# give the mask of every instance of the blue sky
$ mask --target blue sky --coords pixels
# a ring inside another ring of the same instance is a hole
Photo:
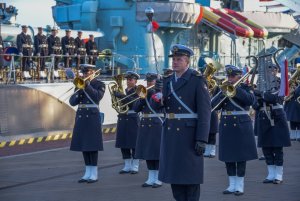
[[[1,0],[1,2],[6,3],[7,6],[11,5],[15,6],[18,10],[17,23],[20,24],[24,24],[29,25],[33,27],[37,27],[40,26],[44,27],[47,25],[53,26],[54,25],[54,21],[52,17],[52,11],[51,7],[56,4],[54,0]]]

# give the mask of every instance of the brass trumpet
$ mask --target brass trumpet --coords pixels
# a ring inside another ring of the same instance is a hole
[[[216,97],[221,93],[224,93],[225,95],[225,97],[210,111],[214,111],[217,107],[218,108],[220,104],[222,104],[225,100],[227,98],[233,98],[236,94],[236,89],[238,86],[238,85],[242,83],[251,75],[252,71],[251,69],[249,72],[248,72],[242,77],[234,84],[230,84],[228,81],[228,80],[223,81],[222,85],[220,85],[221,91],[214,96],[211,100],[212,100]]]

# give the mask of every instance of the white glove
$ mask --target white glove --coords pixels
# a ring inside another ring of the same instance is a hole
[[[64,54],[67,56],[69,56],[69,53]]]
[[[24,53],[19,53],[19,57],[20,55],[22,58],[23,54]]]
[[[75,52],[74,56],[76,57],[77,55]]]
[[[39,53],[37,53],[37,56],[40,57],[42,55]]]

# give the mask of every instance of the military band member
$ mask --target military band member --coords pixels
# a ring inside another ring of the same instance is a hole
[[[89,39],[87,43],[86,44],[86,52],[88,56],[88,63],[91,64],[95,65],[95,64],[97,57],[98,52],[97,45],[94,39],[94,36],[95,35],[91,34],[89,35]]]
[[[222,93],[220,93],[212,99],[212,106],[213,108],[220,104],[215,110],[221,110],[221,115],[219,127],[219,160],[225,162],[226,166],[227,174],[229,178],[229,187],[222,194],[233,194],[238,196],[244,194],[244,179],[246,171],[246,161],[257,159],[257,153],[252,121],[249,115],[250,106],[254,103],[255,99],[254,93],[250,92],[250,88],[247,84],[241,83],[236,89],[236,94],[231,98],[227,97],[221,104],[218,103],[226,96]],[[227,83],[231,85],[235,84],[242,76],[242,70],[232,65],[227,65],[226,70],[228,81]],[[221,86],[220,87],[222,91],[226,89]]]
[[[141,187],[151,187],[156,188],[162,186],[162,182],[158,180],[158,175],[160,147],[162,126],[164,115],[161,110],[156,110],[151,107],[149,101],[151,97],[155,92],[154,88],[147,89],[147,97],[144,99],[140,99],[136,101],[133,107],[134,111],[138,113],[138,111],[142,113],[141,117],[141,122],[139,126],[137,139],[135,156],[136,158],[146,160],[147,165],[148,169],[148,178],[146,182]],[[146,73],[147,88],[155,85],[156,80],[158,75],[154,73]]]
[[[58,31],[57,27],[53,27],[51,30],[51,35],[48,37],[47,42],[48,40],[48,45],[49,55],[54,56],[54,71],[57,73],[55,73],[58,77],[58,75],[57,69],[58,71],[59,57],[57,56],[62,54],[61,40],[57,35]]]
[[[129,104],[129,109],[127,113],[118,115],[117,127],[116,138],[116,147],[121,149],[122,156],[124,160],[124,168],[118,173],[123,174],[129,173],[134,174],[138,173],[139,167],[139,160],[135,156],[135,152],[136,142],[138,131],[138,127],[140,120],[138,114],[133,110],[133,106],[134,102]],[[127,95],[134,94],[128,97],[121,102],[124,104],[128,103],[131,101],[139,97],[135,93],[137,88],[136,87],[136,83],[140,76],[136,72],[128,71],[125,76],[127,80],[127,87],[125,90],[126,94],[125,95],[118,92],[114,94],[117,98],[123,98]]]
[[[191,49],[183,45],[175,44],[171,48],[172,66],[174,73],[168,76],[164,77],[163,81],[157,80],[155,88],[162,91],[153,95],[151,101],[153,108],[164,108],[166,112],[166,119],[164,123],[161,142],[159,166],[159,180],[165,183],[171,184],[173,196],[176,201],[197,201],[200,197],[200,184],[203,183],[203,154],[208,138],[210,124],[211,106],[210,98],[205,81],[199,72],[189,68],[190,62],[190,57],[194,54]]]
[[[90,183],[95,183],[98,179],[98,169],[97,165],[98,159],[98,151],[103,151],[102,131],[100,117],[99,112],[99,103],[103,96],[105,92],[105,84],[98,79],[93,77],[93,66],[83,65],[82,67],[83,79],[89,76],[91,77],[85,81],[85,88],[80,90],[72,95],[69,101],[70,105],[74,106],[79,105],[76,113],[75,122],[72,139],[71,143],[70,150],[74,151],[78,151],[82,152],[85,164],[85,172],[82,178],[77,182],[81,183],[85,182]]]
[[[46,77],[44,70],[45,70],[45,63],[46,59],[45,56],[48,56],[48,45],[47,38],[43,33],[43,29],[42,27],[38,27],[38,33],[34,38],[35,56],[39,57],[41,57],[37,59],[37,62],[39,62],[40,70],[40,77]]]
[[[285,113],[282,105],[284,97],[278,96],[279,90],[279,83],[277,88],[271,89],[271,91],[261,93],[256,91],[254,92],[257,96],[257,100],[253,106],[256,111],[258,111],[257,122],[258,146],[262,148],[263,153],[265,157],[266,165],[267,163],[268,174],[266,178],[262,183],[272,183],[277,184],[282,183],[283,179],[283,147],[288,147],[291,145],[289,135],[289,130]],[[272,73],[276,76],[278,69],[277,65],[272,65],[273,71]],[[280,83],[280,78],[277,78],[277,82]]]
[[[75,52],[75,41],[73,37],[71,37],[71,31],[70,29],[66,29],[65,32],[66,32],[66,36],[62,37],[61,41],[63,53],[65,57],[64,58],[64,67],[67,68],[72,67],[72,65],[73,57],[78,55]]]
[[[30,67],[31,57],[33,53],[33,45],[32,40],[29,34],[27,34],[28,28],[28,26],[26,25],[22,25],[22,31],[21,33],[17,35],[17,46],[19,53],[20,57],[22,58],[21,63],[21,70],[23,73],[23,77],[26,78],[31,78],[30,74],[29,73]]]
[[[82,31],[78,31],[78,35],[76,39],[75,40],[76,51],[77,57],[75,60],[76,60],[76,65],[85,63],[86,50],[84,40],[83,42],[82,35]]]
[[[287,116],[287,120],[290,121],[290,139],[292,140],[296,140],[300,141],[300,99],[300,85],[298,85],[295,90],[291,99],[285,102],[284,108]]]

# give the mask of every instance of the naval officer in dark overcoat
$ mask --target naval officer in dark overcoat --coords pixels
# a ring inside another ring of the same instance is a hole
[[[66,34],[63,38],[62,36],[61,42],[63,54],[65,55],[64,58],[64,67],[67,68],[72,67],[72,63],[74,55],[75,56],[77,56],[76,51],[75,53],[76,48],[75,44],[75,40],[71,35],[71,30],[69,29],[67,29],[65,30]]]
[[[125,77],[127,81],[127,87],[125,90],[125,94],[121,94],[120,92],[114,92],[114,95],[118,98],[123,99],[121,104],[126,104],[132,102],[128,106],[129,110],[126,113],[118,115],[117,127],[116,138],[116,142],[115,147],[121,149],[122,157],[124,160],[124,165],[123,169],[118,173],[123,174],[129,173],[134,174],[138,173],[139,167],[139,160],[135,156],[135,149],[139,123],[140,123],[140,119],[138,115],[133,109],[134,100],[137,100],[138,96],[135,92],[137,88],[136,83],[140,76],[136,73],[132,71],[127,71]],[[125,95],[127,97],[124,99]]]
[[[244,180],[246,169],[246,161],[257,159],[257,153],[252,120],[249,115],[250,106],[254,103],[255,97],[251,89],[247,84],[241,83],[236,88],[236,94],[232,97],[227,97],[221,104],[221,101],[225,96],[226,91],[225,84],[219,88],[225,93],[220,93],[212,98],[212,107],[221,110],[221,115],[219,127],[219,160],[225,162],[226,166],[227,174],[229,178],[229,187],[222,194],[229,194],[242,195],[244,192]],[[232,65],[226,65],[226,71],[228,80],[226,81],[227,85],[234,85],[242,76],[242,70]]]
[[[31,78],[30,74],[29,74],[31,59],[31,57],[33,53],[33,43],[30,35],[28,33],[27,35],[28,27],[27,25],[22,25],[22,31],[21,33],[17,35],[17,46],[19,53],[20,56],[22,60],[21,61],[21,70],[23,73],[24,78]]]
[[[267,163],[268,174],[266,178],[262,183],[271,183],[278,184],[282,183],[283,179],[283,147],[287,147],[291,146],[289,134],[289,129],[285,112],[284,112],[282,104],[283,104],[284,97],[279,95],[280,84],[278,84],[276,88],[272,88],[271,91],[263,92],[254,92],[257,96],[257,100],[253,106],[256,111],[258,111],[257,122],[258,146],[262,148],[263,153],[265,157],[266,165]],[[276,76],[279,69],[278,65],[272,65],[271,68],[273,69],[272,73]],[[280,83],[280,78],[277,77],[277,82]]]
[[[44,72],[46,64],[46,60],[45,56],[48,56],[48,47],[47,36],[43,34],[43,29],[42,27],[38,27],[38,33],[34,38],[35,56],[39,57],[38,59],[37,57],[37,62],[39,62],[40,68],[39,70],[41,71],[39,73],[41,78],[46,77],[45,73]]]
[[[210,98],[205,80],[200,73],[190,68],[190,57],[194,54],[191,49],[183,45],[176,44],[171,47],[172,66],[174,73],[166,77],[161,81],[156,82],[156,89],[162,88],[162,92],[158,92],[152,96],[151,102],[154,108],[164,108],[166,111],[166,119],[164,123],[161,143],[159,171],[159,180],[165,183],[170,183],[175,201],[198,201],[200,197],[200,184],[203,183],[203,154],[208,138],[210,124],[211,106]]]
[[[78,106],[75,119],[75,123],[73,133],[70,150],[74,151],[78,151],[82,152],[85,164],[85,175],[77,182],[81,183],[85,182],[90,183],[96,182],[98,179],[98,169],[97,165],[98,159],[98,151],[103,151],[102,129],[100,117],[99,112],[100,112],[99,103],[103,97],[105,92],[105,84],[97,78],[93,78],[94,74],[92,69],[96,66],[88,65],[82,65],[83,79],[89,77],[85,82],[85,88],[79,90],[71,96],[69,101],[70,105],[74,106]]]
[[[286,101],[284,105],[284,109],[286,113],[287,117],[287,119],[290,123],[290,136],[291,140],[296,140],[300,141],[300,85],[298,85],[294,91],[294,92],[290,100]]]
[[[137,112],[141,112],[141,120],[138,131],[138,135],[137,139],[135,156],[136,158],[146,160],[147,165],[148,169],[148,178],[146,182],[141,187],[151,187],[156,188],[161,186],[162,182],[158,180],[158,175],[160,147],[162,127],[164,116],[161,109],[153,109],[149,103],[151,97],[155,92],[155,88],[151,88],[147,90],[147,98],[136,101],[133,108]],[[158,77],[158,75],[154,73],[146,73],[147,88],[155,85],[156,80]]]

